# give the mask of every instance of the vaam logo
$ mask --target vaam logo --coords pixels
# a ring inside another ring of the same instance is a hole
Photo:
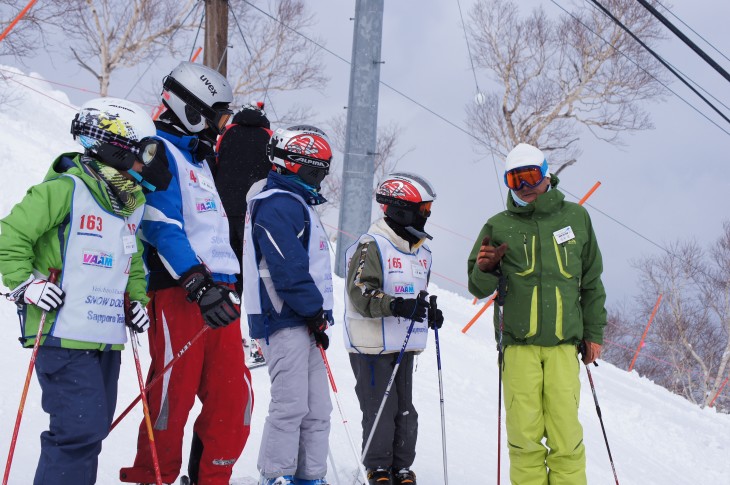
[[[211,93],[214,97],[217,93],[217,91],[213,85],[205,75],[201,75],[200,78]]]
[[[83,264],[86,265],[104,268],[109,268],[109,269],[113,267],[113,255],[102,251],[92,250],[84,250],[83,255]]]
[[[411,283],[404,284],[398,283],[397,282],[394,286],[394,291],[396,295],[403,294],[407,294],[411,295],[415,293],[414,289],[414,285]]]
[[[207,198],[203,199],[196,199],[196,209],[198,213],[202,213],[206,212],[215,211],[217,210],[217,206],[215,200],[212,198]]]

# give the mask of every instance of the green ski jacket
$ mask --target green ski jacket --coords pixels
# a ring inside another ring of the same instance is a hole
[[[86,184],[96,201],[107,211],[112,212],[112,205],[106,190],[99,181],[87,173],[81,165],[79,153],[64,153],[55,160],[46,175],[43,182],[30,188],[21,202],[14,206],[10,214],[0,221],[0,271],[4,285],[13,289],[27,280],[34,270],[48,277],[48,268],[59,268],[63,272],[64,251],[70,228],[66,222],[71,210],[74,185],[72,178],[60,176],[65,173],[77,176]],[[127,285],[127,291],[132,301],[147,303],[145,275],[141,257],[142,245],[137,236],[138,252],[133,255]],[[23,346],[33,347],[42,311],[34,305],[26,305]],[[67,339],[56,339],[61,347],[74,349],[121,350],[123,345],[111,345]],[[43,333],[47,334],[54,322],[56,311],[47,313]],[[60,163],[63,158],[72,160],[72,167],[64,170]],[[138,203],[144,203],[144,194],[136,192]],[[42,337],[41,346],[47,338]]]
[[[564,200],[564,194],[557,189],[558,177],[552,174],[551,190],[537,197],[535,201],[523,207],[516,205],[510,192],[506,210],[490,218],[483,227],[468,259],[468,279],[469,291],[478,298],[486,298],[498,288],[498,274],[481,272],[476,263],[483,236],[490,236],[492,245],[509,244],[501,263],[501,270],[507,279],[507,292],[503,310],[503,345],[525,345],[554,346],[567,343],[576,344],[583,338],[599,344],[603,344],[603,331],[606,324],[605,291],[601,279],[602,259],[589,214],[582,206]],[[495,311],[494,327],[497,339],[499,331],[499,312]]]

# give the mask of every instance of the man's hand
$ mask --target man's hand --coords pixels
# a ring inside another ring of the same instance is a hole
[[[235,305],[240,305],[240,300],[234,291],[223,285],[216,284],[206,267],[202,265],[196,265],[181,276],[182,287],[188,292],[187,300],[191,302],[195,301],[199,306],[205,323],[214,329],[227,326],[241,316]]]
[[[329,338],[325,331],[328,328],[329,324],[326,314],[322,308],[314,316],[306,318],[307,327],[309,331],[315,337],[315,342],[325,350],[327,350],[329,343]]]
[[[508,243],[502,243],[499,247],[490,246],[490,236],[484,236],[477,258],[477,264],[480,271],[489,273],[494,271],[497,266],[508,249]]]
[[[593,363],[600,357],[602,349],[601,345],[584,339],[581,343],[580,348],[582,355],[582,362],[586,365]]]

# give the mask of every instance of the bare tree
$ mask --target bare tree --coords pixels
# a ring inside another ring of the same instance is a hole
[[[46,31],[51,27],[60,25],[59,18],[59,13],[64,13],[63,4],[53,5],[46,2],[38,2],[22,16],[10,32],[0,43],[0,56],[13,56],[17,61],[21,62],[39,49],[47,47],[45,36]],[[16,18],[27,4],[27,0],[1,0],[0,5],[0,31],[4,31]]]
[[[391,123],[378,128],[374,165],[375,171],[373,194],[379,182],[389,173],[395,170],[397,164],[412,148],[397,158],[397,147],[402,129],[397,123]],[[324,211],[334,208],[339,208],[341,203],[342,187],[342,178],[343,160],[336,158],[330,170],[330,174],[326,177],[323,183],[323,191],[329,203],[321,207]],[[345,150],[346,130],[346,118],[343,113],[333,118],[329,123],[330,128],[328,134],[333,147],[339,152],[344,154]]]
[[[722,236],[706,251],[695,242],[674,242],[666,254],[644,258],[634,264],[640,273],[640,292],[634,312],[612,312],[607,335],[609,342],[606,359],[622,367],[627,367],[626,359],[629,353],[633,356],[633,351],[622,349],[634,347],[639,341],[641,331],[659,294],[664,296],[646,340],[646,346],[635,366],[637,371],[676,393],[703,407],[708,405],[718,393],[730,370],[730,222],[724,222]],[[715,403],[719,410],[730,411],[730,398],[721,396]]]
[[[659,65],[647,52],[616,24],[596,9],[584,7],[575,8],[573,14],[550,19],[541,8],[536,8],[526,17],[520,17],[517,4],[507,0],[478,0],[471,11],[468,29],[474,48],[475,65],[490,71],[499,88],[478,98],[483,102],[467,108],[468,121],[473,129],[482,135],[484,148],[502,157],[519,142],[531,143],[549,154],[555,173],[576,161],[581,152],[578,141],[581,127],[585,127],[599,139],[616,144],[623,132],[647,129],[653,127],[648,114],[641,106],[641,102],[661,95],[662,87],[658,80],[665,78]],[[635,0],[606,0],[602,3],[649,46],[663,38],[660,27],[651,15]]]
[[[173,36],[179,29],[192,28],[194,23],[189,16],[186,24],[182,23],[198,0],[133,0],[122,2],[111,0],[55,0],[55,5],[62,11],[63,33],[69,41],[66,47],[79,65],[98,79],[101,96],[107,96],[112,73],[119,68],[133,66],[145,60],[154,59],[160,51],[165,50],[175,53],[175,43]],[[202,8],[201,4],[195,8]]]
[[[274,20],[255,9],[246,2],[236,1],[231,4],[231,21],[229,29],[229,37],[232,43],[243,43],[243,56],[229,56],[229,62],[233,67],[229,72],[229,77],[236,97],[246,102],[253,98],[264,98],[274,92],[284,92],[305,89],[323,89],[328,82],[319,47],[299,34],[309,31],[315,24],[312,14],[307,9],[304,0],[278,0],[275,5]],[[295,105],[285,112],[275,112],[270,102],[268,112],[275,115],[272,121],[280,123],[296,123],[311,116],[310,109]],[[307,37],[314,40],[314,36],[308,33]]]

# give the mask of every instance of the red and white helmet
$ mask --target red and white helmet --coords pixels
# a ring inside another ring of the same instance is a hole
[[[274,165],[299,176],[305,183],[318,189],[329,171],[332,158],[332,150],[326,134],[321,130],[313,126],[305,125],[299,125],[283,129],[277,129],[273,134],[267,147],[267,154],[270,160]]]
[[[380,205],[387,217],[404,227],[417,226],[422,231],[426,219],[430,216],[432,203],[436,198],[436,194],[431,183],[421,176],[404,172],[390,173],[379,185],[376,194],[376,200]]]

